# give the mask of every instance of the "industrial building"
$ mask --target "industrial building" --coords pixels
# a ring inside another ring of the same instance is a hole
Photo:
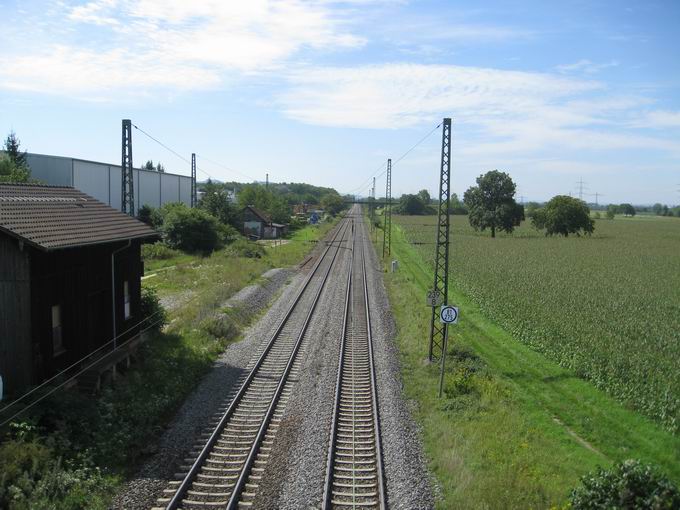
[[[27,162],[31,170],[31,177],[45,184],[60,186],[69,186],[77,189],[117,210],[121,210],[122,195],[121,190],[122,175],[121,166],[67,157],[27,153]],[[171,202],[181,202],[191,207],[192,180],[190,176],[140,169],[134,169],[134,194],[135,214],[142,205],[158,207]]]

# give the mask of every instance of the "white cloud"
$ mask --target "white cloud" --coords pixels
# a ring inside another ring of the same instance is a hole
[[[626,130],[625,120],[651,101],[643,97],[607,95],[606,86],[599,81],[568,78],[559,75],[446,65],[387,64],[350,68],[312,68],[289,73],[290,89],[280,95],[279,102],[284,113],[291,118],[312,125],[379,129],[402,128],[429,122],[436,123],[443,116],[451,116],[464,140],[459,150],[461,154],[472,157],[520,155],[550,150],[562,152],[576,150],[603,151],[614,149],[644,148],[679,153],[680,147],[675,141]],[[676,121],[674,116],[666,115],[666,122]]]
[[[387,64],[352,68],[322,68],[306,69],[290,73],[289,78],[292,88],[281,96],[280,101],[287,115],[306,123],[324,125],[371,128],[396,128],[414,125],[447,113],[452,114],[458,121],[477,122],[481,120],[518,118],[533,114],[536,108],[550,106],[552,101],[589,91],[600,89],[602,85],[596,82],[574,80],[545,74],[447,65]]]
[[[633,121],[632,125],[635,127],[658,129],[673,128],[680,128],[680,111],[670,111],[659,110],[647,112],[637,119]]]
[[[188,2],[181,0],[95,0],[82,5],[57,4],[62,7],[53,14],[53,20],[36,29],[36,37],[41,40],[32,45],[28,43],[0,57],[0,87],[83,96],[90,98],[106,98],[115,90],[149,94],[150,89],[163,88],[174,90],[202,89],[215,86],[234,74],[244,74],[282,68],[295,56],[306,49],[333,51],[344,48],[355,48],[365,44],[364,39],[350,32],[340,11],[332,9],[323,2],[307,2],[300,0],[250,0],[246,2],[211,0]]]
[[[615,59],[607,63],[597,64],[587,59],[582,59],[575,63],[569,64],[562,64],[555,67],[557,71],[563,74],[574,73],[580,72],[586,74],[595,74],[606,68],[616,67],[620,64]]]

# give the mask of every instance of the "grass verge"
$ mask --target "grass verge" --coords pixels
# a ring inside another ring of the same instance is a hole
[[[461,323],[451,330],[443,399],[437,399],[439,367],[425,362],[430,315],[424,303],[426,290],[432,286],[432,269],[408,243],[399,227],[393,225],[393,258],[400,261],[397,273],[386,273],[385,281],[397,326],[405,394],[415,403],[415,417],[422,427],[425,450],[441,491],[438,507],[443,508],[551,508],[564,506],[571,488],[577,485],[579,477],[600,465],[609,466],[614,461],[634,457],[657,465],[678,483],[680,479],[680,439],[620,404],[578,377],[525,346],[487,319],[473,303],[453,287],[449,301],[461,307]]]

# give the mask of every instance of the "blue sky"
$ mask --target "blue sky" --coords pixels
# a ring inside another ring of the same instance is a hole
[[[496,168],[511,173],[524,200],[545,200],[556,194],[577,193],[577,180],[585,180],[587,193],[600,193],[600,202],[680,203],[680,1],[507,1],[489,2],[281,0],[277,1],[91,0],[0,2],[4,21],[0,34],[0,133],[14,129],[28,151],[112,162],[120,161],[120,120],[126,118],[182,154],[198,153],[199,168],[221,180],[271,179],[332,186],[343,192],[367,193],[369,178],[389,156],[396,159],[449,115],[453,120],[453,189],[461,195],[480,173]],[[437,193],[441,133],[435,132],[393,168],[393,191],[397,195],[425,188]],[[169,171],[188,173],[187,164],[136,131],[133,135],[135,164],[161,159]]]

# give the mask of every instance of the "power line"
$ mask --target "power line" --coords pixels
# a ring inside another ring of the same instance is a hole
[[[185,162],[191,165],[191,161],[183,156],[154,137],[134,124],[132,124],[134,128],[138,130],[149,138],[154,141],[179,158]]]
[[[231,172],[237,173],[238,174],[251,180],[255,181],[258,180],[251,176],[240,171],[222,164],[216,161],[210,159],[201,154],[200,157],[204,160],[215,165]]]
[[[191,161],[170,147],[136,125],[132,124],[134,128],[138,130],[143,134],[170,152],[183,161],[191,165]],[[196,155],[208,162],[216,165],[231,172],[239,174],[251,180],[256,180],[251,176],[210,159],[200,154]],[[202,168],[197,166],[197,170],[201,172],[210,178],[215,180],[216,178]]]
[[[356,191],[364,188],[367,183],[374,177],[379,178],[387,172],[386,167],[388,163],[384,162],[372,173],[369,176],[361,185],[349,191],[348,194],[351,194]],[[440,126],[441,128],[441,123],[440,123],[435,127],[404,153],[398,158],[392,162],[392,167],[402,160],[409,154],[417,147],[430,137]],[[380,174],[376,173],[385,168]]]

